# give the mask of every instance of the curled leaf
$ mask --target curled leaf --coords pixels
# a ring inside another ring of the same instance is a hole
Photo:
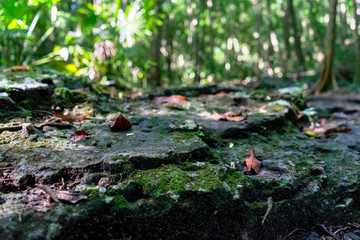
[[[153,100],[153,101],[155,104],[170,103],[174,103],[185,102],[189,101],[189,99],[183,96],[179,95],[171,95],[173,96],[165,97],[158,97]]]
[[[122,114],[121,114],[117,116],[117,118],[110,122],[109,125],[110,129],[114,131],[130,129],[132,125],[131,124]]]
[[[71,139],[76,142],[79,141],[83,141],[88,139],[92,136],[91,135],[84,131],[80,130],[81,131],[77,131],[73,132],[77,135],[75,137],[74,135]]]
[[[11,71],[14,72],[25,71],[29,70],[29,66],[27,65],[22,65],[18,66],[14,66],[3,70],[3,72]]]
[[[261,162],[260,161],[256,159],[255,154],[255,152],[253,148],[252,151],[251,149],[249,156],[250,154],[249,158],[246,159],[246,165],[248,169],[248,171],[254,170],[255,173],[258,173],[261,166]]]
[[[335,127],[337,128],[332,128],[325,131],[324,134],[325,137],[329,135],[329,134],[336,133],[342,133],[352,131],[352,129],[345,127]]]
[[[58,118],[62,119],[62,121],[71,122],[78,122],[83,120],[89,116],[93,111],[93,109],[85,113],[73,115],[69,114],[70,115],[66,115],[62,113],[59,113],[56,109],[55,111],[55,106],[53,109],[54,116]]]

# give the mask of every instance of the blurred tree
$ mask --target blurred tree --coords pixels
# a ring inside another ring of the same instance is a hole
[[[293,4],[293,0],[287,0],[287,8],[289,17],[292,27],[294,37],[295,49],[297,57],[299,69],[301,71],[305,71],[306,69],[306,64],[304,56],[302,51],[301,40],[300,41],[301,35],[301,31],[299,31],[298,27],[295,13]]]
[[[333,67],[334,61],[334,51],[335,47],[336,29],[336,22],[337,4],[337,0],[330,0],[329,7],[329,20],[327,28],[326,36],[325,41],[325,57],[321,74],[320,78],[316,84],[314,88],[315,93],[317,94],[321,91],[332,89],[337,89],[338,87],[336,82],[334,66]]]
[[[359,1],[353,0],[354,17],[355,21],[355,27],[354,32],[355,38],[354,43],[355,41],[355,52],[356,60],[355,69],[354,82],[359,83],[360,85],[360,21],[359,16],[360,8],[358,2]]]

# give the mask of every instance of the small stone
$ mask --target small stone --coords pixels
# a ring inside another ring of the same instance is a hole
[[[90,146],[96,146],[97,144],[98,143],[94,140],[90,142]]]

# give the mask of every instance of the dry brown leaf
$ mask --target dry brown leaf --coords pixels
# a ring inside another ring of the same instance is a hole
[[[117,116],[117,118],[110,122],[109,125],[110,129],[115,131],[119,130],[123,130],[130,129],[132,125],[131,124],[122,114],[121,114]]]
[[[237,121],[235,122],[242,121],[248,118],[248,115],[242,116],[241,112],[239,113],[235,113],[231,111],[225,113],[221,115],[214,111],[213,112],[213,119],[216,120],[233,121]]]
[[[12,72],[27,71],[29,70],[29,66],[27,65],[22,65],[18,66],[14,66],[3,70],[3,72],[12,71]]]
[[[250,154],[249,158],[246,159],[246,165],[248,169],[248,171],[252,171],[250,170],[253,169],[255,173],[258,173],[260,169],[261,165],[261,162],[260,161],[256,159],[255,154],[255,152],[253,148],[250,152]]]
[[[40,184],[36,184],[34,185],[41,189],[55,202],[59,202],[59,200],[55,191],[53,190],[48,186]]]
[[[352,131],[352,129],[345,127],[335,127],[337,128],[332,128],[327,130],[324,132],[324,136],[326,137],[330,134],[335,133],[342,133]]]
[[[241,110],[252,111],[265,110],[266,109],[267,105],[262,105],[261,107],[257,108],[249,108],[245,106],[241,105],[240,108]]]
[[[93,111],[93,109],[92,109],[89,111],[81,114],[71,115],[67,115],[57,112],[54,106],[53,111],[53,113],[55,117],[59,118],[63,121],[70,122],[78,122],[83,120],[89,116]]]
[[[87,196],[83,195],[79,193],[73,193],[65,191],[60,191],[56,193],[59,200],[65,202],[75,204],[82,200],[84,200],[88,199]]]
[[[173,96],[165,97],[158,97],[153,100],[153,101],[155,104],[170,103],[176,103],[185,102],[189,101],[189,99],[183,96],[179,95],[171,95]]]

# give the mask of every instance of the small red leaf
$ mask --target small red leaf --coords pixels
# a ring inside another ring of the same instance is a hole
[[[185,102],[189,101],[189,99],[183,96],[179,95],[171,95],[173,96],[165,97],[158,97],[153,100],[153,101],[155,104],[170,103],[174,103]]]
[[[258,173],[261,166],[261,162],[255,158],[255,152],[253,148],[250,152],[250,157],[246,159],[246,164],[249,172],[250,171],[251,171],[252,168],[256,174],[257,173]]]
[[[131,124],[121,113],[117,118],[110,122],[109,125],[110,129],[116,131],[130,129],[132,125]]]
[[[90,139],[91,135],[85,132],[85,131],[79,130],[81,131],[77,131],[73,132],[77,135],[75,136],[74,136],[70,139],[76,142],[79,141],[84,141],[88,139]]]

